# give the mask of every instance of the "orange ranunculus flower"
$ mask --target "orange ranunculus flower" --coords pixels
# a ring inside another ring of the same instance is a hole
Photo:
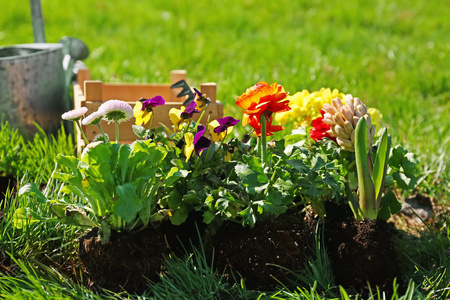
[[[285,90],[283,86],[276,83],[269,84],[262,81],[252,87],[247,89],[246,92],[237,98],[236,104],[243,109],[245,109],[244,113],[244,117],[242,121],[243,127],[250,122],[251,116],[256,115],[260,115],[263,113],[270,117],[274,113],[288,111],[292,108],[289,107],[289,102],[286,98],[288,94]]]
[[[258,135],[256,136],[261,136],[262,134],[262,130],[261,126],[260,117],[259,115],[252,115],[249,117],[249,121],[248,123],[254,130],[254,134]],[[280,131],[284,129],[284,127],[279,125],[272,125],[272,116],[265,116],[266,122],[266,136],[270,136],[274,134],[272,133],[275,132]]]

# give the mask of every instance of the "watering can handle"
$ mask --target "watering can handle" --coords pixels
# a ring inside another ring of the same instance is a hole
[[[34,39],[35,43],[45,43],[45,39],[44,22],[42,14],[41,5],[41,4],[40,0],[30,0],[32,18],[33,28]]]

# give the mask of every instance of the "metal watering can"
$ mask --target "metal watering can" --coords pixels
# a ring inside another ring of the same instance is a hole
[[[72,107],[68,92],[73,76],[73,66],[75,61],[88,57],[89,51],[85,44],[79,39],[67,37],[62,38],[58,43],[45,43],[42,17],[39,0],[30,0],[32,8],[34,37],[36,43],[0,47],[0,114],[3,121],[7,121],[21,132],[31,137],[37,130],[36,123],[47,132],[54,134],[61,124],[61,115]]]

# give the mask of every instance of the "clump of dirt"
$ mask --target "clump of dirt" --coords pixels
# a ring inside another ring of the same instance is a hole
[[[307,258],[311,253],[310,247],[313,237],[305,226],[302,215],[294,214],[285,214],[269,222],[260,222],[255,224],[254,228],[244,227],[240,224],[231,222],[225,222],[218,229],[206,246],[207,253],[214,251],[214,265],[220,273],[224,270],[225,276],[234,277],[238,280],[242,276],[248,289],[270,290],[279,285],[278,280],[289,285],[289,279],[294,279],[290,271],[294,272],[303,269]]]
[[[146,288],[148,279],[153,281],[158,280],[164,256],[167,252],[167,248],[164,242],[163,236],[158,229],[150,226],[146,229],[141,231],[129,233],[112,231],[110,239],[105,243],[98,241],[98,228],[95,228],[81,238],[79,252],[80,265],[89,288],[95,290],[101,287],[115,292],[119,292],[123,289],[130,293],[142,293]]]
[[[331,261],[335,278],[335,283],[342,286],[347,289],[353,289],[356,293],[367,296],[369,291],[368,282],[372,289],[379,288],[389,294],[392,290],[392,285],[394,278],[397,278],[397,283],[401,282],[401,272],[398,254],[393,241],[393,236],[396,231],[393,225],[381,220],[368,220],[356,221],[348,206],[328,204],[326,207],[327,213],[327,217],[323,223],[325,227],[324,233],[325,245]],[[317,224],[317,221],[310,224]]]

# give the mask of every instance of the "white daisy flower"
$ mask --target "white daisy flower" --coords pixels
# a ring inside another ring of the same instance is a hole
[[[120,100],[108,100],[99,107],[98,111],[101,111],[104,115],[103,119],[109,123],[114,122],[120,123],[128,120],[133,117],[133,110],[131,106],[125,102]]]
[[[101,111],[96,111],[88,116],[82,120],[82,124],[85,125],[95,125],[99,124],[102,119],[103,119],[104,115]]]
[[[77,109],[71,110],[62,114],[61,118],[64,120],[73,121],[77,121],[89,110],[85,107],[82,107]]]

